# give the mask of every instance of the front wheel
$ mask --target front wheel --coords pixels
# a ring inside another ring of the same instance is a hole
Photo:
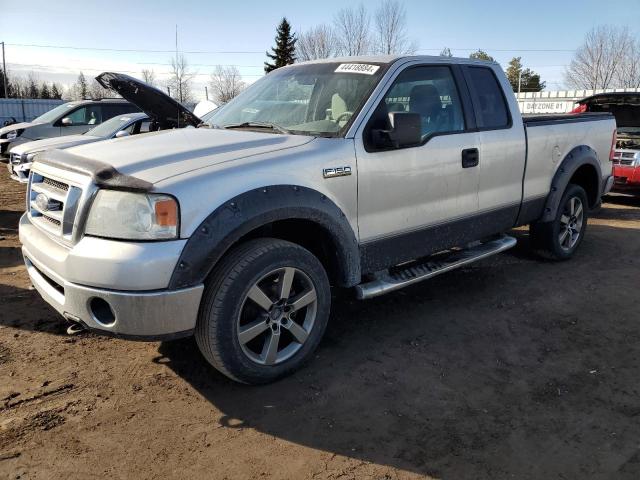
[[[577,250],[583,239],[586,231],[588,215],[588,202],[585,190],[578,185],[569,184],[560,202],[556,218],[550,222],[530,224],[530,234],[532,245],[535,251],[543,257],[555,260],[565,260],[571,258]]]
[[[330,308],[330,288],[325,270],[317,258],[301,246],[281,240],[264,238],[249,241],[232,250],[215,270],[207,282],[196,328],[196,340],[203,355],[217,369],[234,380],[250,384],[268,383],[286,375],[298,368],[310,357],[322,338],[328,319]]]

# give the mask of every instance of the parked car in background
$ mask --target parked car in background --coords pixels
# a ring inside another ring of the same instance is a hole
[[[616,126],[612,115],[601,113],[523,118],[506,75],[497,63],[448,57],[386,56],[331,59],[296,64],[274,70],[207,117],[205,128],[189,128],[43,152],[33,163],[19,235],[29,276],[41,296],[69,321],[97,332],[140,340],[159,340],[194,335],[205,358],[226,376],[245,383],[265,383],[287,375],[313,356],[328,323],[332,286],[354,288],[357,298],[366,299],[390,292],[512,248],[517,240],[505,233],[517,226],[530,224],[530,245],[547,259],[566,260],[575,255],[586,233],[588,215],[613,184],[611,153]],[[144,96],[129,79],[111,75],[108,83]]]
[[[105,121],[115,116],[140,111],[137,107],[123,99],[102,99],[98,100],[86,100],[69,102],[61,105],[47,112],[30,122],[16,123],[6,127],[0,128],[0,157],[7,159],[9,150],[16,145],[40,139],[84,133]]]
[[[83,134],[62,136],[44,139],[20,144],[12,148],[9,153],[8,169],[12,178],[23,183],[27,183],[31,165],[35,155],[50,149],[62,149],[84,144],[148,132],[154,127],[147,114],[139,112],[116,116],[102,123]]]
[[[28,182],[28,175],[35,155],[49,149],[62,149],[94,142],[154,131],[185,127],[190,126],[195,127],[202,123],[201,119],[196,116],[181,104],[158,89],[128,75],[106,72],[95,78],[102,86],[120,95],[132,105],[145,113],[125,114],[111,119],[81,135],[72,135],[29,142],[13,147],[10,151],[10,159],[8,167],[14,179],[24,182]]]
[[[600,93],[580,100],[577,107],[573,110],[574,113],[591,112],[608,112],[614,115],[617,125],[617,137],[613,159],[615,180],[613,189],[617,191],[623,191],[640,194],[640,92],[613,92],[611,93]]]

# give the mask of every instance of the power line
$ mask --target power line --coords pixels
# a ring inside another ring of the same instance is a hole
[[[143,49],[124,49],[97,47],[83,47],[67,45],[35,44],[6,43],[7,46],[39,48],[63,49],[93,51],[105,51],[135,53],[175,53],[175,50]],[[523,49],[513,48],[509,49],[485,48],[481,50],[492,52],[575,52],[575,49]],[[190,51],[182,51],[179,53],[192,54],[263,54],[263,51],[236,51],[214,50],[194,50]],[[477,47],[472,48],[449,48],[453,51],[478,51]],[[443,48],[421,48],[416,51],[441,51]]]
[[[125,52],[130,53],[168,53],[175,54],[175,50],[134,49],[120,49],[96,47],[82,47],[63,45],[24,44],[20,44],[6,43],[7,46],[39,48],[64,49],[77,50],[100,51]],[[261,54],[265,52],[261,51],[215,51],[180,51],[180,53],[191,54]]]
[[[70,72],[89,71],[103,72],[106,70],[104,68],[100,69],[84,67],[73,68],[71,67],[61,67],[57,65],[30,64],[26,64],[9,62],[8,65],[12,66],[27,67],[39,68],[48,69],[53,68],[58,69],[62,69],[66,70]],[[118,72],[122,73],[139,74],[139,71],[124,70],[114,69]],[[241,76],[248,77],[261,77],[265,74],[244,74]],[[190,75],[199,76],[210,76],[210,73],[193,73]],[[153,72],[160,75],[172,75],[172,72]],[[48,72],[51,73],[57,73],[55,72]]]

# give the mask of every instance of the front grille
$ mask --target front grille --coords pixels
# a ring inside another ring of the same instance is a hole
[[[623,165],[629,166],[634,164],[635,159],[638,152],[634,151],[621,151],[619,150],[614,152],[614,164]]]
[[[59,181],[54,180],[50,178],[44,177],[43,182],[41,183],[43,183],[57,189],[58,190],[65,192],[69,190],[69,185]]]
[[[34,225],[52,235],[60,238],[64,241],[70,242],[73,234],[73,227],[78,208],[78,204],[83,190],[78,187],[57,179],[46,176],[37,172],[32,172],[28,193],[28,210],[30,219]]]

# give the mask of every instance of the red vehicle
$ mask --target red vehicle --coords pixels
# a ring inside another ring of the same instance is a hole
[[[615,179],[614,190],[621,191],[629,191],[640,194],[640,92],[611,92],[597,94],[580,100],[572,113],[595,112],[610,112],[615,116],[617,127],[617,137],[613,160],[614,166],[613,171]]]

